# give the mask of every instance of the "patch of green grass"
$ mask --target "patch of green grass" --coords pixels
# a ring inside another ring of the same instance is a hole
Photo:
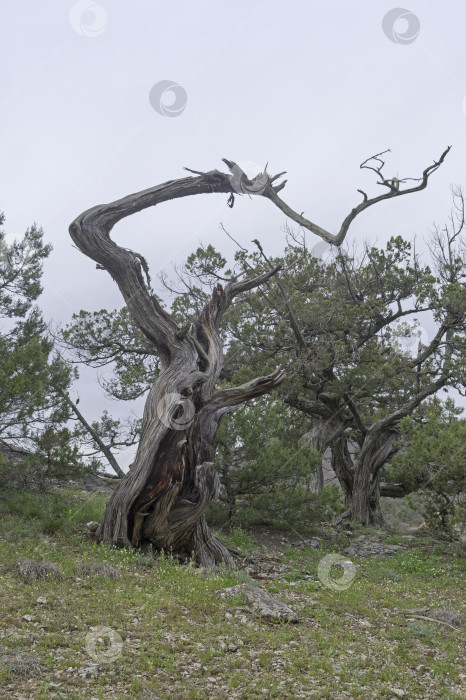
[[[464,557],[426,541],[410,541],[408,549],[386,558],[357,559],[356,576],[347,590],[332,590],[319,581],[318,564],[326,553],[340,551],[338,545],[322,543],[322,550],[288,548],[276,553],[277,565],[286,564],[288,571],[264,585],[271,594],[290,605],[300,616],[299,624],[271,624],[237,608],[245,606],[240,596],[224,600],[218,595],[221,589],[251,580],[245,571],[221,568],[209,572],[197,568],[193,564],[181,565],[168,552],[151,559],[137,551],[116,549],[90,541],[83,524],[100,518],[104,500],[70,489],[54,494],[26,495],[1,501],[0,561],[5,565],[0,580],[0,655],[33,654],[41,663],[41,673],[36,677],[14,676],[0,665],[0,697],[14,697],[14,693],[33,700],[97,698],[151,698],[151,694],[162,699],[238,697],[253,700],[260,697],[283,698],[338,698],[344,690],[350,698],[393,698],[392,687],[404,690],[409,698],[460,698],[464,660],[462,632],[436,622],[409,620],[395,611],[399,608],[444,607],[464,613]],[[20,558],[53,564],[61,571],[61,579],[46,578],[24,582],[15,575],[14,564]],[[90,653],[105,654],[113,644],[99,629],[109,627],[121,642],[121,651],[109,662],[98,661],[98,678],[84,679],[81,672],[96,662]],[[226,540],[241,551],[258,549],[251,535],[236,530]],[[47,518],[57,519],[62,525],[53,531],[43,532]],[[111,566],[121,574],[114,579],[94,572],[112,571]],[[50,682],[59,686],[58,690],[49,689]]]
[[[239,527],[230,530],[228,534],[222,533],[218,533],[219,539],[226,545],[239,550],[245,554],[249,554],[254,549],[255,543],[251,534]]]
[[[63,534],[68,535],[77,528],[92,520],[98,520],[102,518],[105,506],[105,498],[100,494],[89,494],[70,489],[63,489],[58,491],[41,493],[15,492],[5,492],[0,499],[0,516],[4,521],[4,525],[8,526],[8,517],[16,516],[15,524],[20,520],[22,532],[26,522],[30,529],[33,524],[35,532],[40,532],[47,535]]]

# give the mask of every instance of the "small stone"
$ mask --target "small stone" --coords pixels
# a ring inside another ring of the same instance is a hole
[[[36,603],[39,604],[45,604],[47,603],[47,599],[45,597],[41,596],[40,596],[36,599]]]
[[[60,686],[58,684],[51,682],[48,684],[48,688],[51,690],[58,690]]]
[[[406,696],[408,694],[403,690],[401,689],[391,688],[391,692],[398,697],[400,697],[401,698]]]
[[[23,619],[28,622],[32,622],[34,619],[32,615],[26,614],[27,615],[23,615]]]
[[[86,524],[86,528],[91,532],[95,532],[99,526],[99,523],[95,521],[91,521],[87,523]]]
[[[241,594],[247,606],[251,608],[265,618],[271,620],[283,620],[294,623],[298,623],[298,618],[295,612],[285,604],[271,597],[264,589],[248,584],[240,584],[220,591],[220,597],[225,598]],[[239,621],[246,623],[248,622],[247,618],[241,614],[241,609],[237,609],[235,616],[237,618],[240,613]]]
[[[234,643],[230,642],[228,645],[228,651],[232,652],[236,652],[238,649],[238,645],[237,645]]]
[[[98,677],[98,667],[96,666],[92,666],[85,668],[82,675],[87,679],[97,679]]]
[[[218,681],[213,677],[208,677],[207,680],[211,683],[215,683]]]

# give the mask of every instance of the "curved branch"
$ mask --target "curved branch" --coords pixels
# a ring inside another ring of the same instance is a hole
[[[174,199],[204,193],[220,192],[227,193],[232,191],[229,175],[217,171],[212,171],[196,177],[191,177],[170,181],[138,193],[132,194],[108,204],[98,205],[81,214],[70,226],[70,234],[77,247],[85,254],[107,270],[117,283],[131,314],[144,334],[156,348],[164,363],[169,360],[172,348],[180,346],[180,339],[176,337],[177,327],[175,321],[161,306],[146,284],[147,276],[147,267],[142,256],[128,249],[119,246],[111,240],[109,234],[115,224],[122,219],[144,209]],[[145,280],[142,271],[146,273]]]
[[[225,303],[227,308],[235,297],[241,293],[255,288],[261,285],[281,270],[282,265],[280,264],[265,272],[258,276],[240,281],[231,281],[225,288],[225,295],[226,299]]]
[[[351,224],[358,215],[371,206],[384,200],[420,191],[426,188],[430,175],[440,167],[451,148],[449,146],[442,154],[440,158],[424,170],[422,176],[418,185],[402,190],[389,185],[390,191],[376,197],[370,199],[363,193],[364,198],[362,202],[353,209],[344,220],[338,233],[334,235],[309,220],[289,207],[277,194],[277,188],[267,187],[262,195],[269,199],[288,217],[304,228],[314,233],[329,243],[339,247],[344,240]],[[386,184],[385,181],[378,184]]]
[[[173,350],[181,347],[183,340],[177,337],[178,328],[173,318],[162,307],[149,287],[150,281],[146,262],[141,255],[118,245],[110,238],[110,232],[117,222],[142,210],[169,200],[205,193],[240,193],[245,192],[268,198],[287,216],[303,227],[313,232],[329,243],[339,245],[343,242],[350,225],[357,215],[374,204],[388,198],[422,190],[427,186],[428,178],[442,163],[450,149],[449,147],[434,164],[425,169],[418,185],[404,190],[390,188],[390,192],[371,199],[366,199],[350,212],[344,221],[338,233],[334,235],[295,212],[277,194],[285,186],[286,181],[276,185],[272,184],[285,173],[270,176],[266,169],[251,181],[235,162],[223,159],[230,171],[230,175],[214,170],[191,177],[173,180],[122,198],[110,203],[96,206],[86,211],[76,218],[70,226],[70,235],[78,249],[96,262],[98,267],[106,269],[117,283],[131,314],[141,330],[154,346],[165,364],[169,361]],[[234,282],[227,293],[232,297],[247,287],[245,282]],[[246,182],[246,190],[241,189]]]
[[[213,409],[215,411],[235,406],[268,392],[280,385],[285,378],[285,371],[278,369],[271,374],[261,377],[256,378],[245,384],[235,387],[228,388],[220,391],[215,394],[210,402],[205,408]]]

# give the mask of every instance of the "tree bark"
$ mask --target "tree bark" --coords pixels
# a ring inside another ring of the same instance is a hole
[[[391,433],[384,437],[381,445],[378,436],[369,432],[365,439],[358,457],[355,462],[354,469],[353,489],[351,499],[351,518],[355,523],[380,527],[384,527],[385,523],[380,506],[380,470],[394,452],[393,443],[397,434]]]
[[[308,489],[313,493],[320,493],[324,485],[323,462],[324,456],[326,451],[341,434],[345,430],[346,424],[338,415],[334,414],[327,417],[321,416],[311,430],[304,434],[301,439],[302,444],[308,444],[320,454],[320,462],[308,485]]]
[[[331,446],[332,458],[332,468],[336,475],[342,489],[346,506],[350,506],[352,501],[354,478],[353,463],[348,446],[348,436],[342,435],[335,440]]]
[[[351,519],[353,522],[368,526],[384,527],[385,523],[380,505],[379,477],[372,478],[371,476],[367,476],[367,471],[364,466],[356,473],[351,504]]]
[[[134,464],[113,494],[108,504],[103,521],[96,534],[98,539],[112,544],[139,546],[150,543],[157,549],[169,549],[186,558],[194,554],[198,563],[206,566],[228,561],[229,552],[210,532],[205,521],[204,514],[210,502],[218,493],[219,483],[214,464],[218,428],[221,418],[240,403],[266,393],[282,382],[283,374],[279,371],[236,388],[214,393],[214,386],[222,365],[222,351],[214,316],[226,298],[225,292],[219,285],[196,325],[182,341],[172,343],[170,347],[171,357],[150,391],[145,405],[141,438]]]

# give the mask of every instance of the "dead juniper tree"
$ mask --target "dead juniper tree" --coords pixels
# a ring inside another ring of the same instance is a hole
[[[228,206],[233,207],[236,194],[246,193],[268,199],[289,218],[333,245],[340,245],[357,215],[378,202],[425,188],[429,175],[439,167],[448,152],[448,148],[438,161],[426,169],[416,185],[405,189],[397,189],[381,176],[380,183],[389,190],[371,199],[363,192],[363,201],[348,214],[337,234],[333,235],[289,207],[278,195],[287,182],[275,183],[284,173],[270,177],[266,170],[250,181],[236,163],[223,159],[231,173],[190,171],[193,176],[167,182],[107,204],[96,206],[79,215],[70,226],[70,234],[77,247],[111,275],[118,285],[132,318],[159,355],[160,371],[148,394],[144,411],[141,436],[135,461],[112,495],[96,534],[99,541],[121,546],[153,546],[158,549],[170,549],[181,556],[194,556],[199,564],[207,566],[229,561],[229,552],[210,532],[204,516],[207,507],[218,491],[218,478],[213,464],[219,423],[222,417],[240,404],[270,391],[281,383],[285,375],[279,370],[241,386],[215,391],[223,362],[223,349],[219,331],[223,315],[238,294],[257,287],[278,273],[278,268],[269,269],[254,277],[247,274],[232,279],[224,286],[218,284],[195,322],[180,328],[151,291],[147,264],[141,255],[118,245],[110,238],[110,232],[121,219],[169,200],[201,194],[229,193]]]

